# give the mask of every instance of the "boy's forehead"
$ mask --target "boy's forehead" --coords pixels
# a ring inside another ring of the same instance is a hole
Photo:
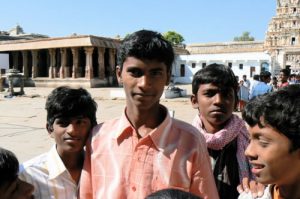
[[[203,89],[208,90],[206,89],[211,90],[219,90],[221,91],[226,90],[230,90],[234,88],[223,85],[214,83],[202,83],[200,84],[199,85],[199,89],[198,87],[199,91],[201,87],[202,91]]]

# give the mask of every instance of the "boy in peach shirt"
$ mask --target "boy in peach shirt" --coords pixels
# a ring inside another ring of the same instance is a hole
[[[171,67],[174,60],[174,54],[172,45],[156,32],[145,30],[141,30],[130,35],[124,39],[118,51],[118,60],[117,75],[119,82],[123,85],[126,96],[126,107],[121,117],[100,124],[93,129],[90,140],[87,144],[87,152],[80,187],[80,197],[85,199],[94,198],[144,198],[151,193],[166,188],[176,188],[193,193],[204,198],[218,198],[217,192],[212,173],[204,138],[198,132],[193,126],[184,122],[171,118],[166,107],[160,104],[159,101],[165,87],[169,82],[171,74]]]

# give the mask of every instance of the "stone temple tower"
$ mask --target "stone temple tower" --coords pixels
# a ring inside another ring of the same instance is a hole
[[[271,57],[271,62],[272,74],[278,74],[280,69],[287,68],[291,70],[291,73],[300,72],[300,0],[277,0],[276,16],[272,18],[271,22],[269,24],[265,39],[264,48],[268,53]]]

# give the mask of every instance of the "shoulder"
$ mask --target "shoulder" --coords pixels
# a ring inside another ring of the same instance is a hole
[[[172,118],[172,127],[174,130],[175,131],[171,133],[175,133],[179,134],[177,135],[178,137],[186,139],[191,140],[191,144],[193,143],[197,145],[205,145],[206,148],[206,144],[205,139],[204,137],[197,128],[190,124],[183,121]]]
[[[47,165],[48,157],[48,153],[44,153],[31,159],[27,161],[26,161],[20,165],[19,171],[20,177],[25,176],[31,175],[29,176],[31,176],[41,172],[44,173],[48,173]]]

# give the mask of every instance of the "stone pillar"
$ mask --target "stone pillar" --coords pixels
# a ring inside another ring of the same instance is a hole
[[[18,69],[18,51],[14,51],[13,53],[12,51],[13,59],[13,69]]]
[[[65,74],[66,62],[66,56],[67,52],[65,48],[61,48],[63,49],[60,49],[61,57],[61,65],[59,73],[60,71],[60,77],[61,79],[65,78]]]
[[[28,52],[26,51],[22,51],[23,63],[23,70],[24,78],[27,79],[29,75],[27,74],[29,74],[28,67]]]
[[[105,48],[99,47],[98,48],[98,69],[99,75],[98,73],[99,79],[104,79],[105,77],[105,69],[104,56]]]
[[[90,79],[94,78],[93,77],[93,68],[92,57],[93,49],[95,48],[91,47],[85,47],[84,50],[85,50],[86,58],[85,76],[85,78]]]
[[[49,49],[50,61],[49,74],[49,78],[51,78],[51,79],[55,77],[55,73],[56,59],[56,49]]]
[[[32,78],[33,78],[37,77],[38,73],[38,67],[37,69],[38,61],[38,52],[37,50],[33,50],[31,51],[32,55]]]
[[[79,76],[78,73],[78,59],[79,61],[78,57],[79,55],[78,48],[71,48],[71,50],[73,58],[72,74],[72,78],[77,78]]]
[[[109,62],[110,70],[110,74],[112,77],[112,83],[113,85],[117,84],[116,74],[115,67],[116,69],[115,62],[115,56],[116,50],[114,49],[110,49],[109,56]]]

